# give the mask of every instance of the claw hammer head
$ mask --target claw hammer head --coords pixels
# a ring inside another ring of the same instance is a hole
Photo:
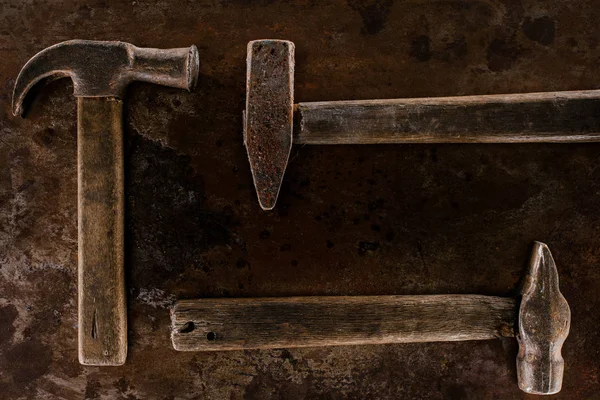
[[[292,146],[293,124],[294,56],[294,43],[283,40],[259,40],[249,42],[247,50],[247,68],[246,109],[244,115],[244,140],[260,205],[266,211],[274,208],[279,192]]]
[[[569,332],[571,315],[569,306],[559,289],[557,269],[552,256],[547,246],[541,242],[536,242],[523,288],[518,321],[518,330],[519,352],[517,358],[517,371],[519,386],[525,392],[535,394],[555,394],[561,390],[564,368],[564,361],[561,354],[562,346]]]
[[[138,48],[128,43],[113,41],[71,40],[54,45],[43,50],[30,59],[22,69],[15,83],[12,108],[14,115],[23,115],[23,102],[28,92],[35,84],[44,79],[54,79],[71,76],[74,84],[74,95],[78,97],[112,97],[123,98],[126,86],[133,81],[142,81],[191,90],[196,84],[199,65],[198,51],[196,47],[169,49]]]

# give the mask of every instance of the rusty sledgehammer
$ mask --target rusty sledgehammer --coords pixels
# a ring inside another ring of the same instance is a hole
[[[428,98],[294,103],[294,43],[282,40],[258,40],[249,42],[247,52],[247,93],[244,117],[244,140],[260,205],[265,210],[272,209],[275,205],[287,164],[292,144],[390,144],[413,143],[513,143],[536,142],[600,142],[600,94],[599,90]]]
[[[344,345],[480,340],[517,336],[519,351],[516,362],[519,387],[525,392],[539,394],[552,394],[561,391],[564,367],[561,349],[570,329],[570,309],[559,289],[558,274],[552,255],[545,244],[536,241],[520,295],[514,298],[477,295],[329,296],[274,298],[203,299],[178,301],[172,312],[172,340],[174,348],[181,351],[205,351],[284,348]]]
[[[74,85],[74,94],[78,100],[78,301],[79,361],[85,365],[120,365],[125,362],[127,351],[127,320],[124,275],[124,197],[122,101],[127,85],[133,81],[142,81],[191,90],[197,81],[199,59],[196,47],[169,49],[139,48],[124,42],[73,40],[50,46],[37,54],[26,63],[16,80],[13,97],[13,114],[23,115],[23,101],[29,90],[41,79],[71,77]]]

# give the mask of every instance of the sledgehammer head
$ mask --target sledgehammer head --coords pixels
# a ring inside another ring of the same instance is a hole
[[[22,69],[16,81],[13,96],[13,115],[23,115],[23,102],[29,90],[38,82],[44,79],[55,79],[63,77],[71,77],[74,84],[74,94],[78,97],[123,97],[126,86],[131,82],[137,80],[191,90],[196,84],[199,66],[198,51],[194,45],[188,48],[166,49],[138,48],[128,43],[113,41],[71,40],[54,45],[43,50],[30,59]]]
[[[260,205],[265,210],[274,209],[292,146],[293,122],[294,54],[294,43],[283,40],[258,40],[249,42],[247,50],[247,66],[246,109],[244,115],[244,140]]]
[[[569,306],[559,289],[557,269],[547,245],[536,241],[523,289],[518,321],[518,329],[519,351],[517,359],[517,370],[519,386],[525,392],[535,394],[555,394],[561,390],[564,367],[564,361],[561,354],[562,346],[569,332],[571,316]]]

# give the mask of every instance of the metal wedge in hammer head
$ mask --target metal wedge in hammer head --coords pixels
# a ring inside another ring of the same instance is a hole
[[[139,48],[124,42],[70,40],[47,48],[36,55],[24,66],[16,80],[13,97],[13,114],[23,114],[23,103],[28,91],[40,80],[71,77],[74,84],[74,93],[78,100],[78,300],[79,360],[84,365],[120,365],[125,362],[127,351],[127,321],[124,273],[124,212],[122,100],[127,85],[133,81],[142,81],[191,90],[196,83],[199,66],[197,47],[166,49]]]
[[[172,342],[175,349],[181,351],[205,351],[282,348],[421,342],[483,340],[518,336],[520,350],[517,358],[518,384],[524,392],[540,394],[552,394],[560,391],[563,373],[562,345],[569,331],[570,319],[569,307],[558,289],[558,274],[550,252],[545,244],[535,243],[521,298],[462,294],[442,295],[362,296],[312,296],[304,297],[180,300],[172,311]]]
[[[245,132],[244,137],[256,190],[261,207],[266,210],[272,209],[276,202],[292,144],[391,144],[414,143],[512,143],[535,142],[589,142],[600,141],[600,90],[581,91],[421,98],[293,103],[294,79],[294,43],[283,40],[259,40],[248,43],[247,53],[247,96],[244,120]]]

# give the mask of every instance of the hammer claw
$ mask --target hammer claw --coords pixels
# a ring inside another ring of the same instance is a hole
[[[127,85],[133,81],[143,81],[190,90],[196,85],[199,67],[199,59],[196,45],[187,48],[167,49],[140,48],[128,43],[117,41],[113,42],[82,40],[69,40],[49,47],[39,52],[26,63],[16,80],[13,96],[13,115],[23,115],[23,102],[29,90],[37,83],[43,79],[51,77],[71,77],[74,85],[74,94],[78,97],[112,97],[123,98]]]
[[[68,55],[69,44],[75,41],[70,41],[57,44],[42,50],[30,59],[21,70],[16,80],[13,92],[12,113],[16,116],[22,116],[24,111],[23,103],[26,96],[29,91],[34,85],[43,80],[52,80],[71,76],[71,70],[65,62]]]
[[[42,79],[68,76],[72,78],[78,103],[78,248],[79,360],[84,365],[120,365],[125,362],[127,351],[127,322],[124,274],[124,194],[122,134],[122,98],[128,83],[137,80],[191,90],[197,81],[199,59],[196,47],[169,49],[138,48],[128,43],[79,40],[71,40],[50,47],[36,54],[23,68],[16,80],[13,97],[13,114],[18,115],[23,113],[23,101],[29,90]]]

